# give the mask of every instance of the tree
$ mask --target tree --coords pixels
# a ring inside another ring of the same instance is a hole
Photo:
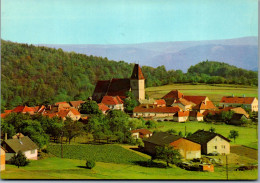
[[[13,164],[17,166],[18,166],[18,168],[21,166],[25,166],[29,164],[29,162],[25,156],[21,151],[18,151],[18,153],[14,155],[11,159],[11,164]]]
[[[149,129],[152,128],[156,128],[157,126],[157,122],[153,120],[148,120],[145,124]]]
[[[235,130],[231,130],[229,136],[229,138],[233,138],[234,140],[235,143],[235,140],[239,135],[238,131]]]
[[[222,111],[220,114],[221,121],[222,120],[226,122],[230,121],[230,120],[232,117],[234,113],[233,111]]]
[[[98,105],[96,101],[89,100],[88,99],[85,103],[81,104],[79,111],[80,113],[85,114],[100,114],[102,113],[99,109]]]
[[[170,134],[172,134],[176,135],[177,131],[173,129],[169,129],[167,132]]]
[[[124,108],[127,113],[132,113],[134,108],[138,105],[138,104],[137,100],[135,98],[133,93],[129,91],[129,92],[126,93],[127,98],[125,99],[124,104]]]
[[[209,131],[214,133],[216,130],[214,127],[211,127],[209,130]]]
[[[7,133],[8,138],[10,138],[16,134],[14,133],[16,133],[13,125],[5,122],[2,118],[1,120],[1,133],[3,134]]]
[[[156,154],[155,159],[160,159],[166,162],[167,166],[168,167],[169,167],[169,163],[174,164],[179,163],[181,158],[182,158],[181,153],[180,155],[179,150],[174,150],[172,146],[168,146],[160,147],[162,146],[157,146],[156,149]]]
[[[72,119],[68,118],[64,121],[64,125],[63,132],[64,130],[64,135],[69,141],[69,145],[71,140],[72,139],[83,134],[84,130],[83,132],[83,125],[82,123],[77,121],[73,121]]]

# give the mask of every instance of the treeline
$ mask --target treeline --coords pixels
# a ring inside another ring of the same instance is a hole
[[[134,64],[130,64],[123,61],[116,62],[106,58],[98,57],[90,55],[78,54],[74,52],[65,52],[61,49],[57,49],[31,45],[15,43],[2,40],[1,45],[1,66],[2,70],[1,75],[1,105],[2,109],[7,108],[12,108],[19,105],[36,105],[44,103],[54,103],[58,101],[83,100],[92,95],[95,85],[98,80],[107,80],[113,78],[130,78]],[[180,70],[171,70],[167,71],[163,65],[156,68],[145,66],[141,67],[146,79],[146,87],[157,86],[175,83],[237,83],[242,84],[257,85],[257,72],[242,70],[227,64],[226,68],[230,67],[237,72],[243,71],[242,75],[238,74],[235,76],[226,77],[221,75],[213,75],[216,73],[205,73],[200,67],[200,63],[189,69],[188,73],[184,73]],[[249,72],[250,78],[244,73]],[[197,72],[198,67],[201,72]],[[236,79],[237,76],[242,79]]]

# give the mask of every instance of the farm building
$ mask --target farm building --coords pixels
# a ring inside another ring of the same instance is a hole
[[[187,100],[183,98],[181,98],[173,102],[171,106],[174,106],[172,107],[177,106],[181,108],[181,109],[185,111],[189,111],[193,109],[192,108],[196,105],[194,103]]]
[[[133,111],[133,117],[162,117],[160,118],[172,116],[177,112],[181,110],[179,107],[158,107],[155,105],[141,105],[136,107],[135,107]]]
[[[131,133],[133,138],[136,139],[141,138],[144,139],[142,138],[147,138],[151,136],[152,136],[153,133],[150,131],[146,129],[135,129],[137,130],[132,130]]]
[[[186,159],[200,158],[201,156],[201,145],[197,143],[191,141],[187,139],[176,135],[172,135],[168,133],[164,132],[158,132],[154,134],[153,135],[153,136],[143,140],[144,144],[144,150],[149,153],[153,155],[156,154],[156,147],[159,146],[163,146],[167,145],[171,146],[175,149],[179,150],[180,154]]]
[[[163,97],[161,98],[164,99],[166,101],[166,105],[169,106],[171,106],[174,102],[175,101],[181,98],[183,98],[184,95],[180,92],[177,90],[172,90]]]
[[[22,151],[26,157],[28,159],[37,160],[38,152],[38,147],[28,136],[20,137],[20,136],[17,138],[4,140],[2,144],[2,145],[6,151],[5,156],[5,160],[8,161],[19,151]]]
[[[242,105],[246,108],[251,110],[252,111],[258,111],[258,102],[257,98],[253,97],[241,97],[227,96],[223,96],[219,104],[219,106],[226,107],[241,107]]]
[[[190,136],[186,138],[201,145],[201,150],[202,154],[207,154],[211,153],[216,152],[220,154],[229,154],[230,152],[230,140],[227,138],[217,133],[211,132],[210,131],[198,130]]]
[[[114,78],[110,80],[101,80],[97,82],[93,95],[92,94],[92,99],[99,103],[100,103],[104,96],[119,96],[122,100],[126,98],[126,93],[130,91],[132,92],[137,100],[141,100],[145,99],[145,79],[142,72],[140,67],[139,64],[135,64],[133,70],[132,74],[130,78],[120,79],[116,79]]]
[[[5,155],[6,151],[1,145],[1,169],[0,170],[3,171],[5,170]]]
[[[105,105],[106,104],[100,103],[97,105],[99,106],[99,110],[101,110],[103,114],[107,114],[105,113],[111,109]]]
[[[74,121],[76,121],[80,119],[81,115],[78,110],[74,108],[70,108],[69,110],[60,110],[57,114],[57,116],[64,120],[66,120],[66,118],[70,118]]]
[[[69,103],[71,106],[72,107],[76,109],[79,109],[81,104],[85,103],[85,101],[80,100],[78,101],[70,101]]]
[[[184,122],[189,120],[192,121],[203,121],[203,116],[200,112],[194,111],[179,111],[173,115],[173,121],[180,122]]]
[[[244,123],[242,122],[245,122],[249,120],[246,116],[247,115],[236,113],[234,113],[230,121],[229,120],[229,124],[236,125],[240,125]]]

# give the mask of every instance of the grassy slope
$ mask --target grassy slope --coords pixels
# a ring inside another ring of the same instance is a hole
[[[186,84],[174,84],[172,85],[168,85],[156,87],[152,87],[146,88],[146,93],[152,98],[160,98],[162,97],[170,91],[176,89],[180,90],[184,95],[198,95],[207,96],[216,104],[221,100],[222,96],[230,96],[233,94],[236,96],[241,96],[244,94],[249,97],[258,97],[258,88],[256,87],[245,86],[237,85],[228,85],[220,84],[212,85],[200,84],[196,85]]]
[[[6,171],[1,172],[1,178],[4,179],[199,179],[224,180],[226,179],[225,168],[223,167],[216,167],[214,173],[204,172],[198,172],[188,171],[178,168],[174,166],[171,168],[166,169],[164,168],[153,168],[143,167],[135,165],[119,164],[97,162],[95,169],[89,170],[84,168],[85,164],[85,160],[77,160],[54,158],[50,158],[42,160],[33,161],[27,166],[18,168],[12,165],[6,165]],[[257,179],[257,170],[249,171],[239,172],[233,171],[229,172],[229,179]]]
[[[257,149],[258,141],[257,136],[257,132],[256,128],[245,127],[241,127],[230,125],[223,124],[219,125],[212,124],[208,124],[204,122],[188,122],[184,123],[170,122],[158,122],[158,130],[165,131],[172,129],[176,130],[177,132],[182,131],[183,135],[185,131],[185,125],[186,127],[186,131],[188,132],[192,132],[192,133],[200,129],[209,130],[211,126],[212,127],[216,129],[216,133],[220,133],[222,135],[226,137],[228,137],[230,130],[236,130],[239,132],[239,136],[236,140],[236,143],[232,142],[230,143],[233,144],[238,144],[243,145]]]

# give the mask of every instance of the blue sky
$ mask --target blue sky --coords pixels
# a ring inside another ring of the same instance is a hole
[[[258,35],[258,23],[257,0],[127,0],[28,0],[1,0],[1,35],[2,39],[17,42],[36,44],[123,44],[149,42],[184,41],[226,39]]]

